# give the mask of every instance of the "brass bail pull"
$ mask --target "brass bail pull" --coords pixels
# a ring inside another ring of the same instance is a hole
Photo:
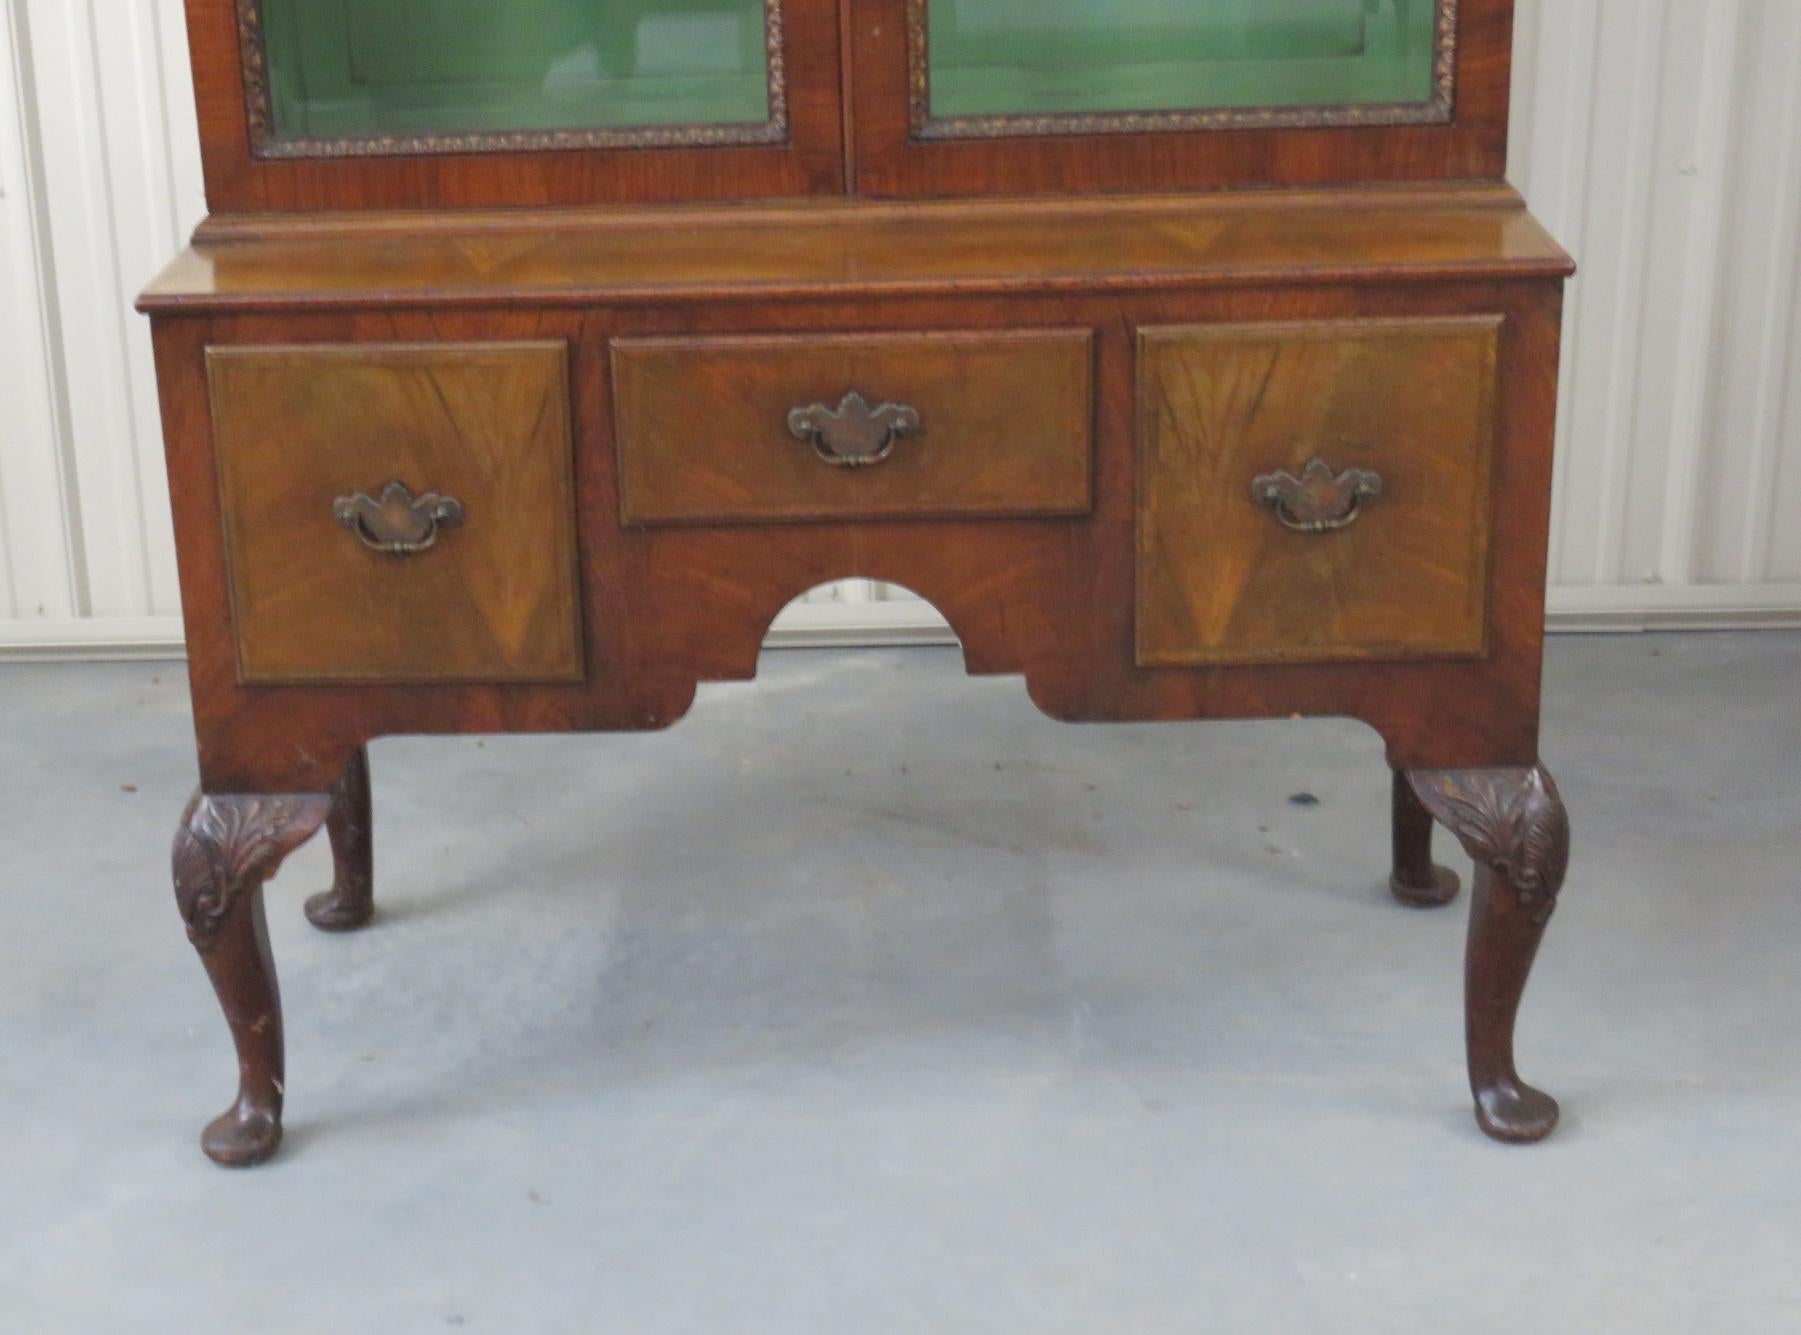
[[[1375,471],[1360,469],[1336,470],[1316,456],[1298,476],[1285,470],[1259,476],[1252,483],[1252,496],[1258,504],[1273,511],[1279,522],[1294,532],[1320,534],[1345,529],[1357,520],[1366,502],[1382,496],[1384,481]]]
[[[917,435],[923,426],[919,411],[910,405],[884,402],[874,407],[856,390],[846,393],[835,410],[822,403],[794,407],[788,415],[788,430],[798,439],[812,445],[822,461],[841,467],[860,467],[878,464],[890,456],[897,441]]]
[[[338,497],[332,505],[333,518],[372,550],[391,555],[413,555],[433,548],[442,529],[457,527],[464,521],[464,507],[456,498],[431,491],[415,496],[402,481],[389,481],[375,498],[362,491]]]

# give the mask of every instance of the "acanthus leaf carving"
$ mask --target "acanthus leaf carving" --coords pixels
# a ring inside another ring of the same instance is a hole
[[[272,876],[286,856],[313,834],[325,820],[331,800],[326,794],[215,796],[199,792],[191,802],[178,829],[171,857],[178,904],[192,944],[203,953],[212,947],[242,892]]]
[[[1422,803],[1453,832],[1474,860],[1487,866],[1514,890],[1521,909],[1535,925],[1543,926],[1553,915],[1568,865],[1570,834],[1567,812],[1554,780],[1542,767],[1411,771],[1409,777]]]

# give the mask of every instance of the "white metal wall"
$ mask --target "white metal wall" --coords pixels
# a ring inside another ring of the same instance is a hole
[[[111,651],[167,646],[179,637],[177,587],[149,345],[144,324],[130,309],[137,290],[176,250],[204,210],[180,0],[0,0],[5,6],[6,59],[0,62],[0,430],[0,648]]]
[[[1801,606],[1801,361],[1801,333],[1796,323],[1801,215],[1801,4],[1794,0],[1536,0],[1519,8],[1513,180],[1583,265],[1569,301],[1553,555],[1554,608],[1575,615],[1687,614],[1735,620],[1774,619]]]
[[[1554,619],[1564,625],[1801,623],[1801,150],[1801,4],[1794,0],[1520,0],[1514,179],[1584,266],[1571,295],[1554,555]],[[130,301],[204,212],[179,0],[5,0],[6,55],[0,74],[0,653],[146,651],[178,643],[178,602],[147,335]],[[818,596],[785,623],[793,638],[930,635],[931,610],[864,583]]]

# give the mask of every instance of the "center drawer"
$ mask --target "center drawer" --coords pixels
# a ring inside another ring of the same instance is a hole
[[[883,335],[620,338],[611,344],[622,518],[629,525],[846,519],[1081,514],[1091,507],[1094,351],[1091,330],[929,332]]]

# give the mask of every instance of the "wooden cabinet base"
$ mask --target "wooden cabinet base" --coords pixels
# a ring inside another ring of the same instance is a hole
[[[1456,187],[1221,198],[750,208],[710,212],[222,219],[149,290],[191,669],[202,790],[176,839],[177,896],[230,1022],[240,1061],[240,1098],[205,1141],[221,1163],[265,1158],[278,1141],[283,1074],[279,1007],[262,922],[261,885],[286,853],[323,826],[332,838],[336,883],[307,907],[323,930],[361,927],[372,916],[367,741],[393,734],[651,730],[677,722],[703,682],[752,678],[770,621],[793,599],[834,578],[891,580],[930,600],[957,631],[971,673],[1014,675],[1045,714],[1077,722],[1353,716],[1381,733],[1396,774],[1393,890],[1407,904],[1448,903],[1459,882],[1431,862],[1431,821],[1446,822],[1474,857],[1468,1000],[1471,1076],[1484,1129],[1503,1140],[1535,1140],[1555,1124],[1555,1105],[1513,1071],[1513,1017],[1562,876],[1568,833],[1555,787],[1537,766],[1545,578],[1562,288],[1570,263],[1504,187]]]

